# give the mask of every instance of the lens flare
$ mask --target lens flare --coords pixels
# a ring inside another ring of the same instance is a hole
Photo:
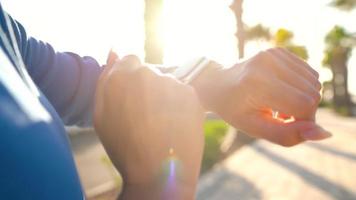
[[[173,148],[170,148],[168,157],[163,163],[163,174],[164,190],[162,199],[174,199],[174,195],[175,197],[178,192],[178,187],[177,182],[179,178],[181,170],[181,163],[176,156]]]
[[[282,122],[286,124],[291,123],[295,121],[295,117],[293,116],[286,116],[282,114],[281,114],[277,111],[272,110],[272,118]]]
[[[279,116],[279,112],[278,111],[274,111],[273,109],[272,113],[272,117],[275,119],[276,119],[280,118],[277,116]]]

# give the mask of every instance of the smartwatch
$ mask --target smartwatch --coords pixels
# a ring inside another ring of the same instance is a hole
[[[201,58],[192,59],[184,64],[176,68],[174,72],[171,74],[181,81],[186,84],[191,82],[208,66],[211,61],[205,57],[199,57]]]

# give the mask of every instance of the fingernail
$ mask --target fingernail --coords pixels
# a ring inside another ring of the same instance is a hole
[[[316,128],[314,129],[308,130],[304,132],[302,132],[302,136],[305,140],[309,140],[313,141],[322,140],[331,137],[332,135],[331,133],[321,128]]]
[[[107,65],[111,66],[111,64],[112,66],[117,59],[118,59],[118,55],[112,50],[114,49],[110,49],[107,59]]]

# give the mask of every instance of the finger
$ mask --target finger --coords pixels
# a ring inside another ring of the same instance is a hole
[[[107,75],[112,67],[115,63],[118,58],[119,58],[117,54],[111,49],[110,50],[108,56],[106,65],[102,72],[101,73],[97,82],[96,92],[96,96],[97,102],[99,101],[98,98],[102,96],[102,88],[105,81],[104,81],[107,77]]]
[[[106,80],[107,76],[107,75],[110,71],[115,63],[116,62],[118,61],[119,57],[111,48],[108,55],[108,56],[106,65],[103,70],[100,76],[98,81],[98,85],[97,87],[101,88],[102,83],[103,84],[105,78]]]
[[[319,73],[314,69],[306,62],[297,56],[295,55],[290,51],[284,48],[280,48],[280,50],[284,52],[290,59],[295,59],[296,62],[310,73],[318,79],[319,77]]]
[[[285,67],[285,63],[278,61],[278,58],[276,58],[275,67],[277,75],[279,78],[293,87],[301,91],[312,97],[315,101],[319,102],[321,98],[319,91],[321,89],[317,86],[313,85],[299,74],[289,68]],[[270,52],[271,56],[275,56],[271,53]]]
[[[115,61],[119,59],[119,57],[116,52],[115,52],[111,49],[110,49],[106,64],[106,67],[112,67],[114,65]]]
[[[245,117],[242,124],[245,124],[244,131],[245,131],[252,136],[265,139],[277,144],[288,147],[296,145],[307,140],[320,140],[325,139],[331,136],[331,134],[323,129],[313,122],[307,121],[297,121],[290,123],[283,123],[283,122],[271,119],[269,116],[256,114],[249,117]]]
[[[314,83],[318,80],[319,75],[315,70],[311,68],[309,64],[304,61],[297,56],[290,52],[290,51],[283,48],[275,48],[270,50],[270,52],[274,54],[288,64],[286,67],[288,67],[292,70],[299,74],[306,79]]]
[[[283,65],[284,68],[288,68],[298,74],[302,77],[307,81],[309,81],[311,85],[315,87],[318,91],[321,89],[321,85],[319,81],[318,80],[318,73],[313,69],[305,62],[296,56],[291,53],[287,50],[280,48],[278,49],[272,49],[270,52],[283,61],[284,61]]]
[[[96,88],[95,97],[95,110],[96,110],[95,114],[97,115],[103,113],[104,106],[103,97],[104,92],[103,87],[104,84],[106,79],[107,79],[107,75],[110,71],[110,70],[115,63],[115,61],[119,58],[117,54],[111,49],[108,56],[106,65],[102,71],[98,79]],[[101,118],[103,116],[94,116],[97,118]]]
[[[257,101],[260,105],[279,111],[290,116],[294,116],[296,119],[313,120],[317,104],[315,100],[308,95],[289,85],[278,79],[272,79],[265,83],[264,83],[267,87],[262,88],[259,90],[255,90],[255,96],[258,98]]]

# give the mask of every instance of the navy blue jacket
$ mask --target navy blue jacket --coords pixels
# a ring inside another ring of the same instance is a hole
[[[90,125],[92,108],[96,84],[101,68],[93,58],[87,57],[81,57],[72,53],[58,53],[48,44],[27,36],[24,28],[3,11],[0,4],[0,20],[1,26],[0,37],[0,199],[49,199],[68,200],[83,199],[83,193],[78,176],[67,136],[63,125]]]

